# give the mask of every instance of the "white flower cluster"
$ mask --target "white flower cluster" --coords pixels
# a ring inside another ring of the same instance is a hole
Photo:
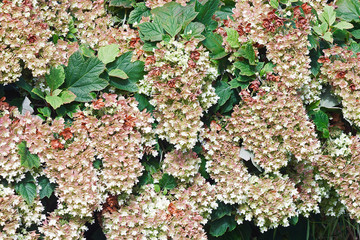
[[[352,154],[349,146],[352,144],[352,141],[349,135],[344,133],[340,133],[342,134],[338,137],[329,141],[328,144],[327,150],[329,151],[330,156],[335,157],[346,157]]]

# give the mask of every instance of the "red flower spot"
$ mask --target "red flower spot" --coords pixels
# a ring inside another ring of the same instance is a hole
[[[198,61],[200,57],[200,53],[197,51],[192,51],[190,55],[190,58],[195,61]]]
[[[93,101],[92,105],[94,109],[98,110],[104,107],[105,106],[105,102],[104,104],[103,99],[99,99],[95,101]]]
[[[138,38],[132,38],[129,44],[130,46],[130,48],[135,48],[136,44],[140,41],[140,38],[136,37]]]
[[[323,63],[330,62],[330,59],[326,57],[321,57],[318,59],[318,63]]]
[[[307,14],[311,13],[312,7],[307,4],[309,3],[305,3],[301,5],[301,7],[305,14]]]
[[[55,140],[51,140],[51,148],[54,149],[64,149],[64,145],[60,143],[59,139],[53,139]]]
[[[28,43],[34,43],[37,39],[38,38],[34,35],[30,35],[27,40],[30,42]]]
[[[60,137],[61,135],[64,139],[65,140],[71,139],[73,136],[72,132],[71,132],[70,128],[66,128],[60,133]]]
[[[145,61],[145,65],[147,65],[154,64],[156,61],[155,56],[148,56]]]
[[[336,74],[336,78],[344,78],[347,72],[348,71],[341,71]]]

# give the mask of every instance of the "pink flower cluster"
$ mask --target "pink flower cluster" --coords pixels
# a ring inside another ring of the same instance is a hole
[[[154,116],[159,123],[157,127],[156,132],[161,139],[165,139],[172,144],[174,144],[176,149],[186,150],[194,147],[197,141],[197,136],[203,124],[200,119],[203,114],[211,105],[215,104],[218,98],[211,84],[217,75],[217,70],[211,66],[209,55],[202,46],[197,48],[197,42],[189,41],[180,41],[172,40],[168,43],[162,41],[158,46],[153,55],[148,55],[145,62],[148,73],[140,83],[140,92],[148,95],[152,98],[150,102],[155,107]]]
[[[4,186],[0,183],[0,238],[3,239],[17,239],[17,238],[29,240],[33,240],[38,239],[39,235],[34,231],[29,232],[24,229],[21,229],[21,227],[29,227],[33,224],[38,224],[46,217],[41,213],[44,209],[41,203],[38,199],[31,205],[28,205],[21,196],[15,195],[14,190],[10,188]]]
[[[349,145],[350,152],[346,154],[337,155],[335,151],[342,149],[343,145],[334,148],[334,147],[327,148],[328,154],[321,157],[317,163],[320,175],[326,180],[330,187],[334,188],[337,194],[337,196],[341,204],[344,205],[350,216],[358,222],[360,222],[360,188],[359,184],[360,168],[360,136],[354,136],[350,138],[351,142],[350,147]],[[336,140],[329,140],[329,146],[332,141],[337,141]],[[344,144],[347,144],[343,141]],[[335,205],[336,201],[334,201]]]
[[[140,162],[144,153],[156,154],[152,147],[155,143],[151,125],[153,121],[149,113],[138,111],[136,99],[132,98],[127,99],[111,94],[104,94],[102,98],[95,101],[85,111],[76,113],[74,120],[70,126],[65,126],[63,119],[55,120],[51,124],[45,123],[38,117],[34,117],[29,114],[21,115],[16,108],[9,107],[6,103],[0,102],[0,116],[2,140],[1,144],[2,152],[0,160],[2,166],[1,176],[9,182],[20,181],[28,171],[36,177],[40,174],[48,177],[50,181],[57,184],[55,194],[58,198],[57,216],[70,216],[85,222],[91,219],[95,210],[100,210],[109,193],[115,195],[124,194],[130,194],[139,177],[142,173],[143,167]],[[18,153],[18,144],[25,140],[30,154],[37,154],[42,165],[39,170],[28,169],[20,165],[20,157]],[[26,224],[32,219],[38,217],[42,210],[38,205],[28,207],[23,214],[19,211]],[[102,162],[100,169],[96,169],[93,165],[96,159]],[[49,228],[54,225],[54,220],[49,220]],[[29,211],[33,215],[27,215]],[[28,221],[28,216],[32,216]],[[36,204],[41,203],[37,200]],[[36,224],[40,224],[39,220]]]
[[[288,165],[289,160],[293,157],[297,161],[315,161],[317,156],[320,152],[320,144],[316,137],[314,126],[308,119],[305,109],[299,96],[295,95],[292,89],[288,89],[281,84],[273,86],[278,90],[268,90],[268,88],[262,88],[256,97],[247,97],[247,92],[242,92],[244,103],[234,107],[234,111],[227,127],[228,131],[239,139],[242,139],[242,146],[255,154],[254,161],[267,172],[275,172]]]
[[[155,192],[151,185],[147,185],[142,190],[139,196],[132,195],[125,205],[121,206],[117,211],[104,213],[104,224],[103,229],[108,239],[159,239],[163,240],[170,239],[207,239],[201,224],[203,219],[197,212],[193,211],[188,202],[181,199],[171,201],[164,195]]]
[[[197,155],[196,153],[190,150],[187,152],[183,152],[178,150],[174,150],[174,151],[167,153],[164,160],[163,165],[164,172],[165,172],[181,180],[182,181],[189,182],[195,175],[198,171],[200,166],[201,160]]]
[[[15,81],[19,78],[24,67],[30,69],[34,76],[41,76],[45,74],[50,65],[56,65],[66,63],[68,58],[77,48],[77,43],[68,43],[60,39],[56,45],[48,40],[56,33],[52,28],[57,28],[58,33],[62,35],[66,33],[69,19],[69,14],[63,9],[64,5],[54,1],[28,1],[18,0],[16,1],[3,1],[0,6],[0,83],[7,84]],[[24,66],[20,65],[23,61]]]
[[[360,73],[359,69],[360,53],[356,54],[349,50],[336,46],[332,48],[324,50],[324,57],[320,58],[319,62],[323,64],[321,68],[321,73],[320,77],[325,81],[329,82],[333,87],[335,94],[341,98],[343,107],[342,110],[345,118],[346,118],[353,122],[355,125],[360,126],[360,110],[359,106],[360,96],[359,90],[360,88]]]
[[[33,1],[18,0],[14,1],[3,1],[0,6],[0,83],[5,84],[11,83],[17,81],[20,76],[23,69],[26,68],[30,69],[34,77],[42,77],[48,70],[50,66],[52,66],[66,63],[70,55],[78,49],[78,43],[87,44],[95,50],[102,46],[113,43],[120,44],[120,54],[135,48],[140,44],[137,32],[133,30],[127,25],[115,28],[111,19],[111,15],[108,15],[104,7],[106,1],[102,0],[93,1],[86,0],[46,1]],[[77,32],[72,34],[78,39],[77,43],[68,41],[70,24]],[[55,43],[49,40],[56,35],[58,39]]]
[[[300,98],[290,89],[281,84],[273,86],[271,91],[269,87],[261,87],[256,97],[252,97],[246,91],[242,92],[243,102],[240,106],[235,106],[232,116],[221,123],[212,122],[210,128],[200,133],[207,160],[206,168],[211,177],[215,180],[218,198],[225,203],[239,204],[237,220],[240,224],[244,220],[254,220],[262,231],[282,225],[287,227],[289,218],[302,214],[307,215],[312,211],[319,212],[318,204],[324,194],[324,190],[320,187],[315,178],[313,163],[319,158],[320,150],[320,145],[315,135],[314,126],[308,119]],[[241,152],[243,148],[252,152],[254,156],[251,163],[261,171],[266,170],[258,175],[250,174],[242,159]],[[286,166],[290,169],[289,174],[282,174],[279,170]]]

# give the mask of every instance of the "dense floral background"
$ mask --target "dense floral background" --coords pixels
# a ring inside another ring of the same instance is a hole
[[[1,0],[0,8],[0,239],[234,239],[360,239],[360,231],[360,59],[360,2],[356,0],[325,1],[321,0],[147,0],[68,0],[58,1],[36,0]]]

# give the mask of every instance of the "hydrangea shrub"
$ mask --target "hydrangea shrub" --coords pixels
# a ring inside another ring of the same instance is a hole
[[[359,66],[360,38],[359,20],[360,4],[352,0],[323,1],[257,0],[176,0],[152,0],[144,1],[122,0],[69,0],[63,1],[5,0],[0,3],[0,239],[87,239],[101,236],[105,239],[207,239],[222,236],[229,239],[241,236],[237,232],[249,225],[261,232],[296,224],[299,218],[311,218],[316,214],[323,216],[347,216],[360,224],[359,162],[360,158]]]

